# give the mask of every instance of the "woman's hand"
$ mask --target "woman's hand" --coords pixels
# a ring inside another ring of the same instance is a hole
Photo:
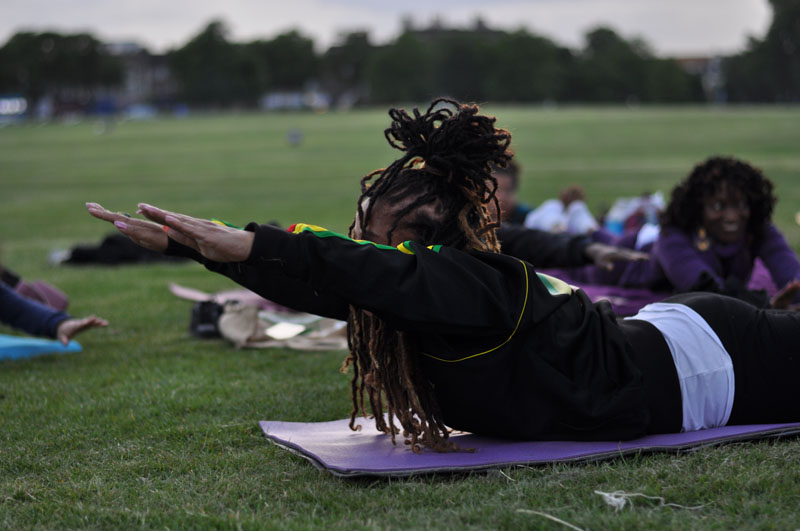
[[[250,254],[254,238],[254,233],[230,227],[210,221],[172,212],[166,211],[150,205],[142,203],[139,207],[139,212],[151,221],[168,227],[168,236],[194,248],[209,260],[220,262],[237,262],[246,260]]]
[[[593,263],[597,267],[607,270],[613,270],[615,262],[641,261],[650,259],[649,254],[627,248],[612,246],[596,242],[590,244],[585,248],[584,253]]]
[[[79,333],[91,328],[100,327],[104,327],[108,325],[107,321],[94,315],[80,319],[71,318],[63,321],[57,326],[56,337],[62,344],[66,346],[72,338]]]
[[[773,309],[790,310],[796,311],[800,309],[800,305],[791,303],[800,291],[800,281],[794,280],[788,283],[771,298],[770,304]]]
[[[168,236],[161,224],[157,224],[150,221],[133,218],[126,214],[112,212],[107,210],[99,204],[90,202],[85,204],[89,213],[96,218],[112,223],[120,232],[129,238],[135,243],[145,248],[156,251],[162,252],[166,250],[168,242]]]

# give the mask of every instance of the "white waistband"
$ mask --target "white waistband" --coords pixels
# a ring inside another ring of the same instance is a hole
[[[725,425],[729,419],[734,399],[735,383],[732,361],[717,335],[700,315],[686,305],[672,303],[654,303],[646,306],[629,319],[647,320],[662,333],[674,360],[679,380],[682,399],[683,420],[682,431],[691,431]]]

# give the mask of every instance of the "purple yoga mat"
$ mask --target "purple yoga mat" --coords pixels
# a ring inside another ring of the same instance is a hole
[[[678,453],[703,447],[738,441],[772,438],[800,434],[800,423],[729,426],[687,433],[653,435],[630,441],[614,442],[585,442],[563,441],[525,442],[489,438],[465,433],[452,435],[450,439],[463,448],[475,448],[475,452],[438,453],[427,450],[420,454],[414,454],[398,436],[396,445],[392,445],[390,438],[376,431],[372,419],[358,419],[363,429],[355,433],[348,428],[349,419],[316,423],[265,421],[259,423],[267,438],[276,444],[311,461],[314,465],[341,477],[370,476],[405,476],[438,472],[456,472],[487,469],[516,465],[593,461],[639,453],[666,452]]]
[[[621,317],[634,315],[643,307],[648,304],[660,301],[675,294],[669,291],[656,292],[645,288],[626,287],[605,285],[596,285],[584,283],[569,279],[568,273],[564,276],[564,270],[555,269],[551,270],[544,269],[540,271],[564,280],[582,289],[593,302],[597,302],[601,300],[607,300],[616,314]],[[765,290],[771,296],[776,294],[778,290],[771,278],[769,271],[760,259],[756,259],[748,285],[749,290]]]

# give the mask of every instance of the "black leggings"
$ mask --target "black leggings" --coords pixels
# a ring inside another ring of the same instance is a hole
[[[724,296],[698,292],[676,295],[663,301],[684,304],[697,312],[717,334],[732,360],[735,378],[735,391],[733,408],[728,424],[754,424],[792,422],[800,421],[800,312],[761,309],[739,300]]]

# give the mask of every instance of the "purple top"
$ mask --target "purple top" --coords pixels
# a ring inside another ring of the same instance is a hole
[[[800,276],[800,262],[782,235],[774,225],[768,224],[758,245],[750,245],[745,240],[732,244],[721,244],[709,240],[708,248],[700,251],[697,235],[690,235],[673,228],[663,229],[658,238],[653,244],[645,245],[639,250],[652,253],[649,261],[618,264],[611,272],[592,266],[566,271],[559,278],[577,283],[609,285],[657,290],[672,289],[682,292],[688,291],[699,279],[702,272],[707,272],[719,286],[723,287],[727,278],[735,277],[745,284],[750,280],[756,258],[760,258],[778,289]],[[629,233],[615,240],[609,239],[606,234],[598,231],[592,238],[596,241],[631,248],[635,246],[637,233]],[[558,277],[560,273],[552,273]]]
[[[664,229],[651,249],[653,259],[659,263],[664,275],[678,291],[688,291],[697,281],[702,272],[707,272],[719,286],[723,286],[726,278],[735,277],[743,283],[747,283],[752,273],[755,259],[760,258],[768,270],[776,286],[780,288],[792,280],[800,277],[800,262],[782,235],[774,225],[768,224],[760,241],[755,246],[744,240],[731,244],[720,244],[710,239],[708,249],[699,250],[697,235],[691,236],[674,229]]]

